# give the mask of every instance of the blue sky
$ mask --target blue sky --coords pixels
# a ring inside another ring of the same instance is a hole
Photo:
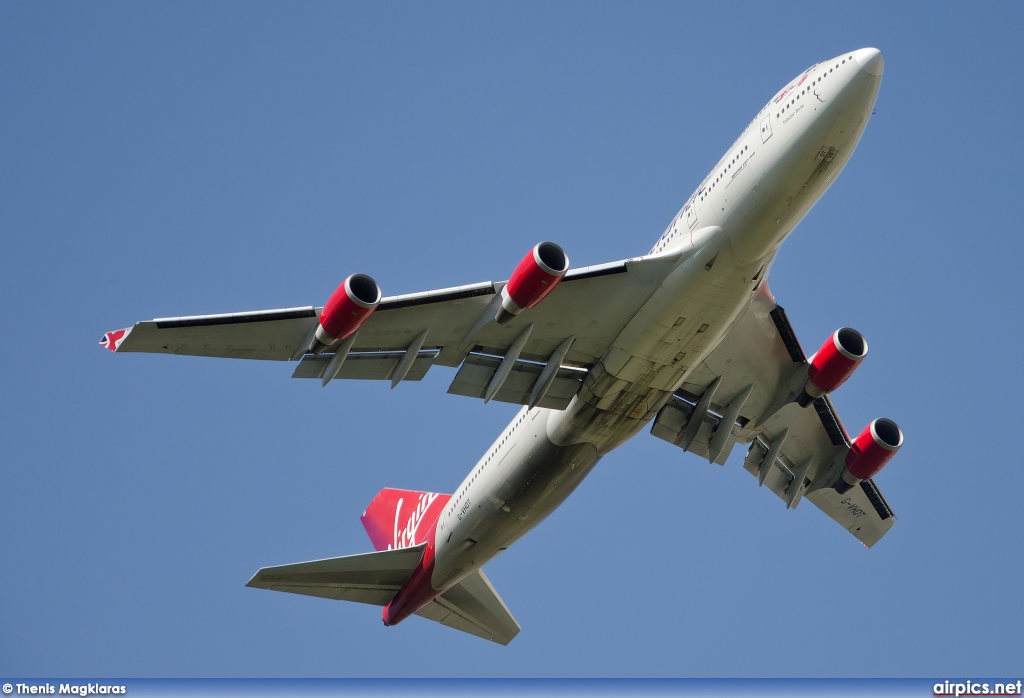
[[[1022,418],[1019,308],[1022,9],[1021,3],[508,3],[14,3],[0,4],[0,296],[4,314],[0,489],[0,673],[15,676],[1001,676],[1024,672],[1020,425]],[[877,480],[900,519],[886,539],[868,551],[809,504],[790,512],[733,461],[714,467],[643,432],[605,460],[561,509],[485,569],[524,630],[506,649],[419,619],[384,629],[376,608],[246,589],[244,583],[261,566],[369,551],[358,515],[381,486],[452,491],[517,408],[446,395],[452,371],[436,367],[421,384],[297,382],[286,364],[108,353],[96,345],[103,332],[155,317],[319,304],[352,271],[370,273],[389,295],[506,277],[525,250],[542,239],[559,242],[577,267],[643,254],[740,131],[775,92],[809,65],[864,45],[883,49],[887,67],[875,115],[847,169],[784,246],[772,272],[771,285],[809,352],[839,325],[859,328],[870,342],[871,355],[834,400],[851,431],[879,415],[896,419],[907,445]]]

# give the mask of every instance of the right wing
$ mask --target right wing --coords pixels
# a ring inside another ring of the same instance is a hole
[[[827,394],[803,409],[792,400],[807,378],[807,360],[793,330],[765,283],[758,289],[745,312],[721,344],[690,375],[658,415],[652,427],[652,434],[718,464],[724,464],[735,443],[750,444],[743,467],[793,509],[805,497],[869,548],[893,526],[896,517],[873,480],[864,480],[842,495],[831,487],[840,475],[851,441]]]
[[[543,377],[547,384],[543,398],[533,404],[562,410],[579,388],[585,371],[602,356],[623,327],[657,288],[678,259],[679,253],[638,258],[570,271],[544,301],[503,325],[493,322],[504,283],[489,282],[385,298],[360,328],[336,378],[391,380],[394,385],[403,380],[421,380],[431,365],[462,366],[448,392],[483,398],[503,361],[517,343],[519,350],[492,399],[527,404]],[[119,352],[143,352],[288,361],[310,340],[322,308],[308,307],[253,312],[158,319],[139,323],[129,329],[107,334],[101,344]],[[333,355],[303,356],[292,377],[322,378]],[[550,381],[544,369],[552,359],[558,360]]]

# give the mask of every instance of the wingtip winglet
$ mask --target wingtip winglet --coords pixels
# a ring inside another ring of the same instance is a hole
[[[115,352],[116,352],[124,340],[128,335],[132,328],[127,328],[105,333],[99,343],[103,347]]]
[[[260,577],[264,569],[260,568],[245,585],[246,587],[253,588],[267,588],[265,584],[262,584]]]

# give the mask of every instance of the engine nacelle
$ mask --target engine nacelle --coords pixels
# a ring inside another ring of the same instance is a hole
[[[524,309],[534,307],[550,293],[561,280],[569,268],[569,259],[561,247],[551,242],[541,242],[525,255],[516,268],[502,292],[501,305],[494,319],[500,324],[504,324],[520,313]]]
[[[901,430],[892,420],[880,418],[869,423],[853,442],[845,459],[845,467],[835,486],[836,491],[843,494],[861,481],[874,477],[902,446],[904,438]]]
[[[867,342],[859,332],[850,328],[841,328],[834,333],[821,347],[811,360],[808,370],[808,379],[797,401],[801,407],[805,407],[819,397],[836,389],[847,380],[867,354],[868,348]]]
[[[378,284],[369,276],[362,274],[353,274],[344,280],[335,290],[326,303],[321,313],[314,337],[308,350],[315,354],[349,336],[359,328],[378,305],[381,299],[381,290]]]

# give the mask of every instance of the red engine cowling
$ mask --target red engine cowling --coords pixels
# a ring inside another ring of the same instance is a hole
[[[880,418],[869,423],[853,442],[845,459],[845,468],[835,487],[841,495],[863,480],[868,479],[876,475],[901,447],[904,439],[902,431],[892,420]]]
[[[505,324],[524,309],[533,307],[546,297],[558,284],[569,268],[569,259],[561,247],[551,242],[541,242],[525,255],[514,271],[508,282],[502,291],[502,303],[494,319],[500,324]]]
[[[308,350],[315,354],[349,336],[357,330],[379,304],[381,297],[380,286],[370,277],[363,274],[353,274],[347,278],[335,289],[322,310],[314,338]]]
[[[847,380],[867,354],[868,348],[867,342],[859,332],[850,328],[841,328],[834,333],[821,347],[811,360],[808,370],[808,379],[797,401],[801,407],[805,407],[822,395],[833,391]]]

